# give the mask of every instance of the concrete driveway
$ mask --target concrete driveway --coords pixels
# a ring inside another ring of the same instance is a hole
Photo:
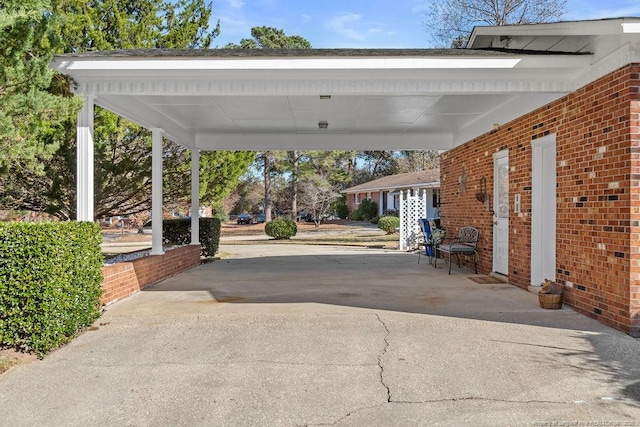
[[[511,425],[534,426],[573,425],[640,425],[640,342],[567,309],[541,310],[534,294],[503,284],[477,284],[468,279],[472,272],[455,268],[449,277],[443,262],[436,270],[426,262],[417,264],[417,254],[365,249],[273,244],[222,246],[227,258],[207,264],[165,281],[126,300],[110,305],[94,329],[40,361],[11,370],[0,378],[0,426],[98,426],[109,425],[162,426],[322,425],[387,426],[441,425]]]

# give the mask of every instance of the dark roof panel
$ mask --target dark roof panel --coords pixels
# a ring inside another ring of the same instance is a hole
[[[383,177],[378,179],[349,188],[342,191],[344,193],[351,193],[371,191],[386,189],[401,189],[423,185],[434,185],[439,184],[440,174],[440,168],[436,169],[392,175]]]
[[[513,56],[508,52],[495,52],[484,49],[479,50],[469,49],[128,49],[122,50],[94,51],[56,55],[56,58],[232,58],[289,57],[411,57],[447,56],[454,57],[477,56]]]

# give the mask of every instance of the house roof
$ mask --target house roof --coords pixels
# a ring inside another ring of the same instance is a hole
[[[51,66],[72,79],[76,93],[92,98],[95,104],[148,128],[163,129],[164,136],[189,148],[204,150],[227,149],[314,149],[335,150],[434,149],[447,150],[559,98],[630,62],[640,62],[640,18],[618,18],[606,20],[475,28],[468,49],[315,49],[293,50],[152,50],[142,49],[57,55]],[[327,121],[328,129],[319,129],[319,123]]]
[[[412,172],[387,176],[371,181],[341,191],[346,194],[373,191],[386,190],[397,190],[413,188],[434,187],[439,187],[440,172],[439,169],[434,169],[417,172]]]

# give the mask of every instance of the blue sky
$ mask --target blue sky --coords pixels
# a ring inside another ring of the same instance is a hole
[[[424,23],[426,8],[426,0],[213,0],[214,19],[221,19],[221,35],[213,41],[213,47],[222,47],[230,42],[237,43],[241,38],[250,38],[250,29],[255,26],[269,26],[283,29],[287,35],[299,35],[309,40],[314,48],[421,48],[432,47]],[[575,20],[635,16],[640,17],[640,0],[568,0],[568,12],[562,20]]]

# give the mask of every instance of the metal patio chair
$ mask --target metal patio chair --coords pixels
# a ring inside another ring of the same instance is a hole
[[[437,249],[445,260],[449,263],[449,274],[451,273],[452,255],[456,256],[458,267],[460,267],[460,255],[469,256],[473,256],[475,273],[477,274],[477,259],[478,255],[477,250],[477,245],[479,234],[478,228],[470,227],[461,227],[457,238],[454,242],[439,245]]]

